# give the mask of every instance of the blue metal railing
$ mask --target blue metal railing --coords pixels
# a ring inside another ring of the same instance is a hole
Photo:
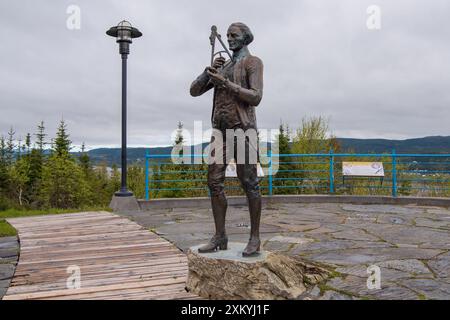
[[[376,154],[331,153],[304,154],[272,154],[271,150],[268,150],[266,167],[267,171],[265,182],[260,188],[267,191],[268,196],[273,195],[275,190],[303,190],[313,188],[331,194],[339,192],[348,192],[350,186],[343,181],[338,184],[339,176],[343,176],[339,166],[346,158],[352,159],[347,161],[359,161],[364,158],[383,160],[385,176],[379,185],[355,185],[356,187],[374,190],[378,189],[384,192],[390,190],[391,197],[397,197],[399,193],[406,193],[403,189],[434,192],[439,192],[446,196],[450,195],[450,154],[397,154],[394,149],[392,153]],[[152,193],[163,191],[178,191],[201,190],[208,191],[206,184],[206,176],[207,170],[195,168],[195,166],[206,166],[200,163],[173,164],[170,160],[172,155],[166,154],[151,155],[147,150],[145,158],[145,199],[149,201]],[[205,186],[182,186],[187,183],[201,183]],[[185,159],[192,159],[202,157],[204,155],[189,155]],[[192,178],[179,177],[180,174],[190,174],[196,176]],[[177,178],[163,178],[163,176],[177,174]],[[236,186],[226,186],[230,190],[240,189]],[[361,179],[356,178],[353,180],[373,181],[369,178]],[[319,184],[302,184],[311,181]],[[274,165],[278,165],[278,170],[274,171]],[[158,184],[169,184],[169,186],[158,186]],[[432,168],[438,164],[441,168]],[[296,158],[301,161],[291,161]],[[418,161],[410,161],[414,158]],[[157,174],[157,178],[151,178]],[[156,167],[151,170],[151,166]],[[189,170],[184,170],[185,166]]]

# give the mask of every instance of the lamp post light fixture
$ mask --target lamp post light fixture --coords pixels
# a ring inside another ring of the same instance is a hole
[[[137,38],[142,36],[142,33],[137,29],[133,27],[129,22],[124,20],[120,22],[117,26],[112,27],[105,33],[108,35],[116,38],[116,42],[119,43],[119,50],[122,60],[122,136],[121,159],[121,187],[120,191],[116,192],[114,196],[121,197],[129,197],[134,196],[132,192],[128,191],[127,186],[127,135],[126,137],[127,129],[127,59],[130,52],[130,46],[133,38]]]

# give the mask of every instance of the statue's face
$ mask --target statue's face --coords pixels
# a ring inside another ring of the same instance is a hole
[[[228,30],[227,35],[229,47],[229,49],[233,51],[237,51],[244,47],[245,45],[245,41],[243,32],[239,28],[235,26],[231,26]]]

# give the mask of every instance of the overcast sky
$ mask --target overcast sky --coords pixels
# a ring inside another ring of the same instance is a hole
[[[400,139],[436,135],[450,135],[450,0],[339,0],[313,0],[267,1],[257,0],[125,1],[1,0],[0,5],[0,34],[2,42],[0,53],[0,133],[5,136],[11,125],[22,138],[28,132],[34,132],[39,121],[44,120],[48,134],[52,137],[61,118],[66,121],[73,143],[78,146],[84,141],[89,149],[100,146],[120,146],[120,90],[121,73],[118,46],[113,39],[105,35],[105,30],[125,18],[145,34],[133,42],[129,59],[128,146],[150,146],[171,144],[170,137],[180,119],[186,128],[192,130],[194,121],[203,121],[205,131],[210,125],[212,92],[196,99],[189,96],[189,85],[210,61],[210,26],[215,23],[224,36],[230,23],[240,21],[249,25],[256,37],[249,50],[264,61],[264,98],[257,110],[259,128],[277,128],[281,119],[296,129],[304,116],[329,116],[332,133],[339,137]],[[368,30],[366,23],[368,6],[373,4],[381,7],[381,30]],[[69,30],[65,24],[70,15],[66,13],[68,5],[78,5],[81,10],[81,30]]]

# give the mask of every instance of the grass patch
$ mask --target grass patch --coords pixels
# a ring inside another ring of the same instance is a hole
[[[426,296],[424,294],[420,294],[419,292],[418,296],[419,300],[428,300]]]
[[[350,297],[365,298],[362,296],[360,296],[352,292],[341,289],[338,289],[330,286],[326,284],[318,284],[319,290],[320,290],[320,294],[321,296],[327,291],[332,291],[336,292],[340,294],[346,295]],[[369,300],[370,298],[368,297],[364,297],[367,298]]]
[[[13,236],[17,235],[17,231],[9,224],[4,220],[7,218],[13,218],[26,217],[46,215],[54,215],[61,214],[82,212],[93,211],[106,211],[111,212],[112,210],[108,207],[88,207],[84,208],[64,209],[51,209],[31,210],[11,209],[0,211],[0,237]]]
[[[337,278],[338,277],[343,279],[344,278],[344,274],[341,273],[334,270],[330,271],[329,279]]]
[[[31,210],[11,209],[0,211],[0,219],[9,218],[24,217],[44,215],[52,215],[57,214],[72,213],[92,211],[107,211],[111,212],[112,210],[107,207],[88,207],[84,208],[62,209],[49,209]]]
[[[18,235],[15,229],[8,223],[4,220],[0,219],[0,237],[6,237]]]

